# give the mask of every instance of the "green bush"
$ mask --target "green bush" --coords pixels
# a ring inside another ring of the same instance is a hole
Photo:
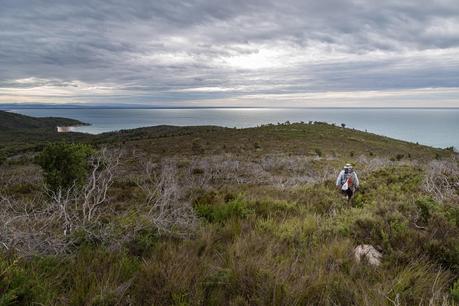
[[[195,205],[195,209],[198,215],[203,218],[210,222],[223,222],[233,217],[243,218],[254,211],[250,208],[249,208],[246,202],[238,198],[237,198],[227,203],[214,205],[208,204],[204,204],[198,203]]]
[[[457,280],[456,280],[451,289],[451,295],[454,301],[458,303],[459,303],[459,279]]]
[[[428,198],[420,198],[415,201],[415,203],[419,210],[419,214],[420,220],[423,224],[427,224],[432,215],[432,214],[439,206],[440,205],[433,200],[434,199]]]
[[[276,222],[271,218],[263,219],[259,219],[257,223],[256,228],[261,231],[269,233],[273,236],[285,242],[294,243],[298,245],[301,243],[307,242],[318,230],[320,217],[315,215],[306,215],[305,217],[295,218],[291,218],[284,220],[280,222]]]
[[[23,263],[17,259],[0,256],[0,305],[18,305],[49,304],[53,297],[54,292],[49,287],[49,283],[45,281],[40,273],[45,271],[32,271],[26,268]]]
[[[148,255],[158,242],[159,238],[157,232],[152,229],[147,231],[146,229],[137,233],[134,238],[127,243],[127,247],[129,254],[133,256],[142,257]]]
[[[322,152],[319,148],[315,148],[314,151],[318,157],[322,157],[323,153]]]
[[[92,153],[93,155],[93,150],[90,146],[82,144],[54,143],[48,145],[37,158],[38,164],[44,169],[45,183],[50,190],[55,191],[61,188],[68,188],[75,184],[77,186],[82,185],[87,175],[88,167],[88,160]]]

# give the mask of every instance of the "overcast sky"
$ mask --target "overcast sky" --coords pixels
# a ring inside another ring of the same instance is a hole
[[[42,0],[0,0],[0,103],[18,102],[85,103],[124,103],[153,105],[190,106],[450,106],[459,107],[459,0],[234,0],[189,0],[185,1],[163,0],[99,0],[58,1]]]

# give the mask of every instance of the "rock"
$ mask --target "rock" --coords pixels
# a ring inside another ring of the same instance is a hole
[[[364,244],[362,245],[358,245],[354,250],[354,255],[357,262],[361,262],[362,259],[366,260],[369,264],[376,266],[379,266],[381,262],[382,254],[382,253],[377,250],[371,245],[368,245]]]

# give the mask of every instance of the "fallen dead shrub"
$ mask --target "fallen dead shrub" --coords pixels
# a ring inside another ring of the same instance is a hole
[[[188,236],[192,234],[197,224],[197,219],[190,202],[185,196],[187,186],[183,186],[179,182],[177,166],[173,160],[163,161],[160,165],[147,162],[145,166],[146,179],[138,183],[139,186],[143,191],[146,197],[146,203],[149,208],[148,214],[153,224],[160,234],[176,235],[182,237]]]
[[[423,190],[433,195],[434,198],[439,201],[450,200],[458,197],[459,185],[459,167],[458,162],[455,158],[450,160],[436,160],[429,163],[426,167],[426,174],[422,186]]]
[[[29,255],[38,253],[45,254],[64,252],[79,239],[74,235],[77,231],[90,237],[104,240],[107,235],[104,225],[99,222],[99,218],[105,211],[109,202],[108,191],[113,182],[120,158],[120,153],[103,149],[90,159],[90,173],[85,184],[80,188],[73,186],[69,188],[52,191],[47,190],[47,195],[31,199],[20,199],[0,194],[0,217],[4,221],[0,231],[0,244],[7,249],[14,249],[25,255]]]

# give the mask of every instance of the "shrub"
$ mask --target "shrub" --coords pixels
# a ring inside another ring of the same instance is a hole
[[[5,154],[6,153],[0,152],[0,166],[5,163],[7,158]]]
[[[382,236],[381,229],[383,226],[381,220],[373,216],[363,216],[358,218],[357,218],[351,227],[351,234],[356,242],[361,244],[363,243],[365,244],[380,245],[383,239]]]
[[[158,242],[159,238],[156,230],[154,229],[149,230],[145,229],[138,232],[132,240],[128,241],[127,246],[129,254],[133,256],[142,257],[149,254],[149,253],[155,246]]]
[[[415,203],[419,210],[419,214],[420,220],[423,224],[427,224],[432,214],[432,211],[436,209],[437,208],[439,204],[434,201],[430,198],[420,198],[415,201]]]
[[[315,148],[314,151],[317,155],[319,157],[320,157],[324,154],[322,152],[319,148]]]
[[[193,168],[191,171],[192,174],[195,175],[201,175],[205,173],[205,170],[201,168]]]
[[[234,217],[241,218],[245,218],[249,214],[254,211],[248,207],[247,203],[240,199],[237,198],[229,202],[222,204],[213,205],[197,203],[195,206],[195,209],[198,215],[203,218],[210,222],[223,222],[229,219]]]
[[[17,305],[50,304],[54,294],[55,293],[50,290],[48,282],[44,281],[43,276],[40,272],[44,273],[46,271],[39,271],[27,270],[23,264],[23,262],[17,259],[0,256],[0,305]]]
[[[203,154],[205,150],[201,143],[200,144],[198,140],[194,140],[192,143],[192,149],[191,147],[193,154],[194,154],[198,155]]]
[[[26,295],[28,286],[25,283],[26,279],[24,273],[22,269],[15,266],[15,262],[9,262],[2,258],[0,260],[0,304],[3,305],[8,305],[13,304],[19,300],[28,300]]]
[[[458,303],[459,303],[459,279],[457,280],[456,280],[451,289],[451,295],[454,301]]]
[[[74,185],[78,186],[82,185],[87,175],[88,167],[88,160],[93,151],[92,147],[82,144],[55,143],[47,146],[38,157],[38,163],[43,169],[45,173],[45,182],[48,188],[52,191],[56,191],[60,188],[67,189]]]
[[[290,218],[277,224],[272,218],[264,219],[260,219],[257,223],[257,227],[260,231],[267,232],[271,234],[275,237],[287,242],[298,244],[302,243],[307,242],[318,229],[319,225],[319,217],[312,215],[306,215],[305,217],[297,218]]]

